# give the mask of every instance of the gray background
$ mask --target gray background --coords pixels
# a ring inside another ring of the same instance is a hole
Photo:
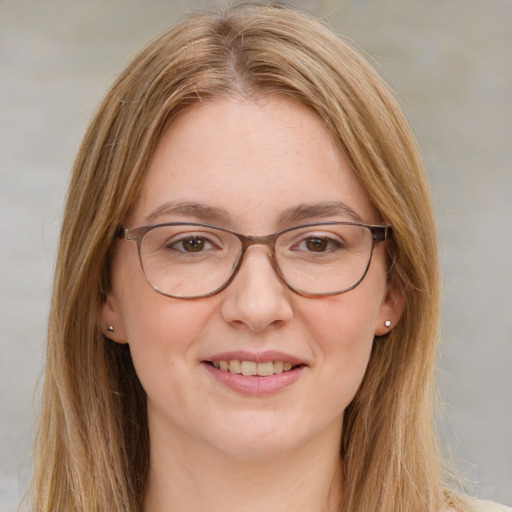
[[[471,492],[512,505],[512,171],[512,98],[512,2],[508,0],[318,0],[304,0],[301,5],[327,18],[376,60],[379,71],[396,91],[415,129],[431,178],[440,231],[444,280],[443,347],[439,367],[442,407],[440,424],[451,448],[451,458],[470,481]],[[122,0],[0,0],[0,327],[0,512],[12,512],[27,483],[30,460],[30,440],[37,404],[36,382],[40,378],[51,280],[61,213],[70,166],[87,122],[112,80],[141,46],[190,9],[200,5],[200,1]]]

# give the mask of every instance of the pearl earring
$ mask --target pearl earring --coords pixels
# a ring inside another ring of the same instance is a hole
[[[390,320],[386,320],[384,323],[384,324],[386,328],[390,328],[391,324],[391,321]]]

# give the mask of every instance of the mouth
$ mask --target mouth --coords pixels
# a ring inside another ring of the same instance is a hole
[[[205,361],[208,365],[225,372],[247,376],[255,376],[266,377],[277,374],[285,373],[305,365],[301,364],[293,364],[290,362],[280,360],[259,362],[244,360],[231,359],[233,360],[221,360]]]

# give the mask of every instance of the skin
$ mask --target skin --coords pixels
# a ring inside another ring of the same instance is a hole
[[[348,293],[327,297],[308,298],[293,293],[278,279],[270,263],[266,246],[254,246],[248,251],[239,274],[227,288],[213,297],[190,300],[173,299],[156,293],[144,279],[134,242],[118,241],[113,260],[112,287],[102,311],[103,326],[115,325],[112,341],[129,344],[136,370],[148,397],[148,414],[151,445],[151,468],[145,510],[250,511],[271,507],[275,510],[336,510],[342,491],[338,454],[343,412],[353,398],[364,375],[375,336],[386,334],[385,320],[397,324],[403,308],[402,296],[386,282],[385,243],[376,244],[370,269],[360,285]],[[250,235],[267,235],[294,224],[330,220],[353,221],[343,212],[311,216],[283,226],[280,216],[286,210],[297,206],[342,201],[367,223],[379,223],[377,215],[336,144],[318,116],[303,105],[277,96],[257,100],[214,100],[195,107],[178,118],[164,134],[151,161],[143,189],[123,227],[135,227],[151,223],[179,221],[210,222]],[[273,349],[296,357],[305,364],[297,381],[276,393],[263,396],[248,396],[228,388],[213,377],[202,362],[216,354],[238,350],[256,353]],[[169,201],[185,201],[225,210],[224,219],[205,218],[202,212],[153,212]]]

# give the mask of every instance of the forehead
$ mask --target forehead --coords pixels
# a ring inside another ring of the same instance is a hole
[[[366,222],[374,222],[375,213],[364,191],[325,124],[315,112],[298,102],[277,96],[253,100],[216,100],[199,104],[179,116],[165,132],[151,160],[144,183],[129,220],[132,225],[170,220],[164,217],[172,214],[163,207],[169,203],[177,204],[192,203],[224,212],[223,223],[239,229],[274,229],[283,217],[283,213],[300,205],[311,205],[327,203],[343,203]],[[182,210],[171,213],[182,217],[191,214]]]

